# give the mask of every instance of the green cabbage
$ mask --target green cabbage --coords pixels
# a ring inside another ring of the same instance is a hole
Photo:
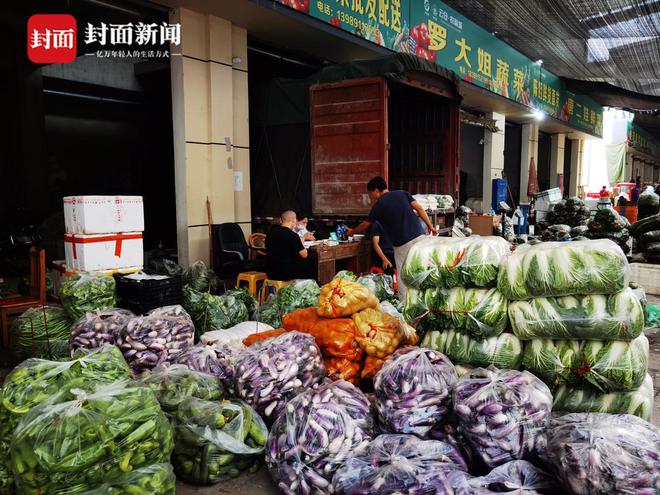
[[[600,393],[587,388],[574,388],[563,385],[556,387],[553,393],[554,402],[553,411],[568,413],[597,412],[615,414],[630,414],[635,415],[650,422],[654,401],[654,390],[652,377],[647,374],[640,388],[629,392],[620,392]]]
[[[509,250],[509,245],[505,240],[499,237],[484,237],[477,236],[464,238],[427,237],[414,244],[405,260],[400,273],[402,279],[406,286],[419,289],[440,288],[451,288],[459,286],[471,287],[469,286],[485,287],[493,284],[497,278],[500,263]]]
[[[579,373],[582,365],[581,354],[582,341],[571,340],[534,339],[525,343],[522,361],[522,367],[538,376],[549,385],[562,384],[579,385],[581,381]]]
[[[506,257],[500,268],[498,279],[498,289],[510,300],[521,300],[540,297],[593,294],[613,294],[628,287],[630,269],[626,257],[618,245],[607,239],[567,242],[549,242],[533,245],[523,245],[514,253]]]
[[[505,369],[519,369],[522,355],[522,345],[515,335],[508,333],[503,333],[498,336],[481,340],[475,339],[466,334],[453,330],[439,331],[435,330],[427,332],[420,346],[430,348],[443,353],[456,364],[465,364],[475,366],[486,367],[490,365]]]
[[[291,284],[281,288],[278,293],[277,297],[280,309],[282,315],[290,313],[298,309],[302,309],[318,305],[318,297],[320,293],[320,288],[315,280],[307,279],[300,279]]]
[[[628,288],[611,296],[603,295],[569,296],[553,298],[538,298],[527,301],[515,301],[510,303],[508,312],[513,331],[522,341],[537,338],[616,340],[631,340],[640,335],[644,327],[644,312],[639,300],[632,289]]]
[[[257,307],[257,301],[252,296],[246,288],[242,287],[237,287],[226,292],[224,295],[233,296],[244,303],[248,312],[248,317],[252,319]]]

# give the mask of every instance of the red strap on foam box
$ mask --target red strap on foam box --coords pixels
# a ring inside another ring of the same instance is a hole
[[[73,254],[73,258],[77,260],[77,255],[76,244],[82,244],[104,242],[110,242],[115,241],[115,250],[114,255],[121,258],[122,244],[123,240],[131,240],[142,239],[143,237],[142,233],[132,234],[117,233],[98,237],[78,237],[75,235],[69,234],[65,234],[64,239],[64,243],[68,242],[72,244]]]

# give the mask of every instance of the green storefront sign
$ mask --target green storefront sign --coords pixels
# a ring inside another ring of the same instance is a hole
[[[628,124],[627,135],[629,145],[641,151],[653,156],[660,156],[660,143],[650,134],[633,121]]]
[[[548,71],[439,0],[275,0],[281,3],[363,38],[395,51],[414,54],[453,71],[464,80],[528,107],[542,111],[553,117],[598,136],[602,136],[602,106],[587,97],[573,94],[565,90],[560,78]]]

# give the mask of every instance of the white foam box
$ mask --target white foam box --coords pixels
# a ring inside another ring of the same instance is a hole
[[[98,234],[128,232],[144,232],[144,217],[143,198],[139,196],[69,196],[63,198],[65,225],[65,233],[70,234]]]
[[[655,295],[660,295],[660,265],[647,263],[630,263],[631,275],[631,282],[634,282],[645,290],[646,294]]]
[[[143,266],[143,237],[141,232],[127,232],[125,233],[97,234],[86,235],[82,234],[65,234],[64,239],[66,262],[67,268],[82,271],[110,271]]]
[[[550,211],[552,205],[558,202],[562,199],[562,195],[559,188],[553,188],[536,194],[535,199],[535,209],[537,212]]]

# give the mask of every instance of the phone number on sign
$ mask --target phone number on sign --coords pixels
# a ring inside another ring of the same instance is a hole
[[[379,30],[377,28],[355,17],[340,11],[337,11],[337,17],[340,22],[356,28],[360,28],[364,32],[375,36]]]

